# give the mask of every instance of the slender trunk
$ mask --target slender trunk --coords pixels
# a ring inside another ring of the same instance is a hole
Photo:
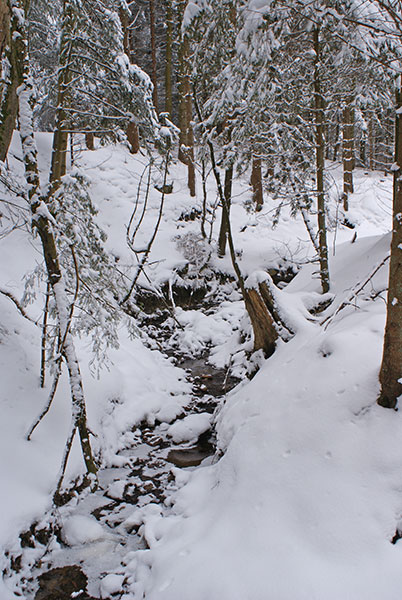
[[[352,105],[353,97],[349,96],[347,97],[343,112],[343,204],[345,212],[348,211],[348,200],[349,194],[353,193],[353,180],[354,158],[354,109]]]
[[[186,109],[187,149],[188,183],[188,187],[190,192],[190,196],[195,197],[196,193],[195,185],[196,185],[194,154],[194,135],[192,125],[192,100],[190,76],[186,75]],[[189,41],[186,36],[185,49],[186,47],[186,54],[188,57],[189,45]]]
[[[135,154],[139,152],[140,148],[139,130],[135,122],[130,121],[127,127],[126,133],[129,144],[129,150],[131,154]]]
[[[196,196],[195,185],[194,143],[194,138],[192,126],[192,105],[191,82],[189,56],[190,58],[190,46],[189,39],[187,34],[183,34],[179,49],[179,65],[180,69],[179,82],[179,127],[180,131],[179,138],[179,158],[188,168],[188,185],[190,192],[190,196]],[[188,0],[184,0],[181,4],[181,19]]]
[[[329,290],[328,250],[326,232],[325,199],[324,184],[325,152],[324,125],[324,101],[321,90],[320,69],[321,56],[320,55],[320,48],[319,29],[314,27],[313,34],[313,39],[315,55],[314,74],[314,94],[315,116],[316,148],[316,174],[317,196],[318,227],[319,233],[319,256],[321,284],[323,293],[327,293]]]
[[[130,121],[127,126],[126,131],[127,140],[129,144],[129,150],[131,154],[135,154],[139,152],[140,148],[140,143],[138,127],[134,121]],[[132,61],[132,54],[130,44],[129,25],[128,16],[126,12],[121,9],[119,12],[120,20],[123,32],[123,43],[124,51],[128,58],[131,64]]]
[[[126,10],[120,7],[119,12],[119,16],[122,29],[123,33],[123,45],[124,51],[128,58],[131,64],[131,50],[130,45],[129,22],[129,16]]]
[[[70,380],[70,388],[72,399],[72,409],[74,426],[79,430],[82,451],[88,473],[96,479],[97,468],[93,456],[87,427],[85,402],[82,379],[72,337],[69,330],[70,320],[67,295],[59,262],[58,252],[51,222],[48,217],[48,211],[43,209],[44,200],[40,195],[40,185],[36,144],[33,131],[32,104],[32,86],[27,51],[27,41],[25,24],[21,17],[24,12],[24,5],[22,0],[12,0],[15,8],[19,9],[18,39],[17,44],[18,49],[19,93],[18,113],[23,157],[25,168],[25,175],[28,186],[28,196],[32,217],[32,224],[36,229],[40,238],[50,286],[54,297],[58,327],[63,343],[63,353],[66,359]]]
[[[172,118],[172,63],[173,34],[173,19],[172,0],[166,0],[166,45],[165,68],[165,110],[169,115],[170,118]]]
[[[254,351],[262,350],[267,357],[274,353],[278,336],[272,317],[269,312],[261,295],[257,290],[246,288],[245,282],[236,255],[230,224],[230,220],[228,217],[227,224],[227,237],[232,264],[245,304],[246,309],[250,319],[254,336]],[[229,215],[229,207],[226,201],[225,192],[222,186],[220,175],[216,162],[214,148],[211,141],[207,141],[207,145],[209,150],[213,173],[216,181],[219,197],[224,211]],[[202,121],[202,115],[196,99],[196,95],[194,93],[194,99],[195,109],[201,123]]]
[[[178,109],[179,142],[179,152],[178,157],[180,161],[186,164],[186,154],[187,138],[186,115],[186,88],[185,65],[185,60],[184,43],[182,40],[179,45],[178,54],[179,69],[178,76],[178,90],[179,94]]]
[[[0,5],[0,45],[1,75],[2,83],[0,89],[0,162],[6,159],[15,126],[17,110],[17,93],[16,50],[15,37],[17,15],[11,17],[12,13],[10,1],[6,0],[1,0]]]
[[[382,362],[379,377],[381,388],[378,404],[387,408],[395,408],[399,399],[402,395],[402,121],[402,77],[397,95],[396,102],[395,131],[395,164],[393,188],[393,224],[389,273],[389,281],[387,307],[387,317],[386,321]]]
[[[66,161],[68,141],[68,135],[69,123],[68,110],[71,106],[71,85],[72,75],[70,67],[71,54],[73,50],[73,42],[76,19],[75,8],[71,0],[64,0],[62,31],[59,55],[58,90],[56,120],[56,124],[53,139],[53,143],[50,176],[50,192],[53,193],[60,186],[61,178],[66,174]]]
[[[201,230],[201,236],[206,240],[207,236],[205,229],[206,218],[207,210],[207,187],[206,162],[204,157],[201,157],[201,165],[202,187],[203,196],[201,222],[200,224]]]
[[[369,167],[371,171],[374,170],[375,166],[374,159],[375,161],[375,129],[372,116],[370,116],[369,119],[369,129],[368,133],[369,139]]]
[[[252,189],[253,200],[255,207],[256,211],[260,211],[263,206],[263,194],[262,179],[261,162],[261,158],[254,157],[252,161],[251,183]]]
[[[218,241],[218,256],[221,258],[225,256],[226,250],[226,245],[230,224],[230,218],[231,196],[232,192],[233,170],[233,164],[226,169],[225,174],[224,187],[223,191],[225,200],[222,206],[222,215]]]
[[[40,377],[40,387],[44,388],[45,384],[46,366],[46,354],[47,334],[48,310],[49,306],[50,290],[50,286],[48,281],[47,287],[43,318],[42,325],[41,348],[41,354]]]
[[[152,65],[151,74],[151,78],[153,85],[153,99],[154,107],[158,113],[158,101],[157,78],[157,71],[156,48],[155,18],[155,0],[149,0],[150,20],[150,31],[151,53],[151,61]]]
[[[339,118],[337,115],[337,120],[335,128],[334,142],[333,151],[333,155],[332,160],[335,162],[337,159],[338,154],[340,146],[340,139],[339,141],[340,129]]]

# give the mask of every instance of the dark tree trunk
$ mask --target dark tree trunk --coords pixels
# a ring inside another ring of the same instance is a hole
[[[188,167],[188,185],[191,197],[196,195],[195,186],[194,142],[194,137],[191,123],[192,119],[192,98],[190,68],[190,45],[188,35],[184,33],[181,39],[179,49],[179,127],[180,131],[179,136],[179,159]],[[180,18],[180,24],[187,4],[187,0],[182,0],[180,4]]]
[[[149,0],[150,22],[150,30],[151,52],[151,61],[152,65],[151,74],[151,78],[153,85],[153,99],[154,107],[158,113],[158,100],[157,77],[157,71],[156,48],[155,18],[155,0]]]
[[[370,116],[369,121],[368,142],[369,140],[369,166],[370,170],[374,170],[375,166],[375,129],[372,116]]]
[[[172,96],[172,60],[173,38],[173,19],[172,0],[166,0],[166,44],[165,67],[165,111],[169,114],[169,118],[172,118],[172,111],[173,107]]]
[[[125,54],[127,55],[130,62],[132,62],[132,54],[130,44],[130,40],[129,19],[127,13],[121,8],[119,12],[121,25],[123,30],[123,45]],[[129,149],[131,154],[137,154],[140,149],[140,136],[137,125],[134,121],[130,121],[127,127],[126,132],[127,140],[129,144]]]
[[[316,152],[316,175],[317,197],[318,226],[319,234],[319,255],[321,286],[323,293],[329,292],[329,281],[328,250],[326,232],[325,198],[324,183],[325,153],[324,120],[324,101],[321,90],[320,66],[321,62],[319,31],[318,27],[313,29],[313,41],[315,54],[314,75],[314,94],[315,116]]]
[[[94,149],[94,133],[92,132],[86,132],[85,135],[86,148],[89,150],[93,151]]]
[[[71,55],[73,51],[73,44],[74,28],[76,19],[75,8],[71,0],[64,0],[63,9],[63,18],[59,57],[58,93],[57,100],[56,123],[53,140],[52,154],[50,176],[50,190],[52,194],[60,185],[61,179],[66,174],[66,162],[67,156],[69,123],[68,110],[71,106],[71,87],[72,75],[70,65]]]
[[[346,100],[343,112],[343,202],[344,210],[348,212],[348,200],[349,194],[353,193],[353,180],[354,158],[354,109],[352,105],[353,98],[349,96]]]
[[[402,394],[402,125],[400,112],[402,108],[402,81],[397,94],[395,125],[395,158],[396,168],[394,172],[393,195],[393,224],[389,273],[389,281],[387,307],[387,317],[386,321],[382,362],[379,377],[381,388],[378,404],[387,408],[395,408],[399,398]]]
[[[225,256],[227,239],[230,225],[230,216],[231,198],[233,174],[233,164],[227,168],[225,172],[224,191],[224,195],[225,201],[222,207],[222,213],[221,222],[218,240],[218,256],[222,258]]]
[[[16,122],[17,108],[17,85],[18,87],[16,68],[16,51],[14,34],[15,32],[15,19],[11,19],[11,7],[8,0],[0,0],[0,59],[4,61],[2,65],[9,64],[9,71],[7,81],[3,81],[0,90],[0,162],[6,159]]]
[[[139,132],[136,124],[132,121],[130,121],[127,127],[126,133],[129,144],[129,149],[131,154],[135,154],[139,152],[140,148]]]
[[[255,207],[256,211],[260,211],[263,206],[263,195],[262,178],[261,163],[261,159],[254,157],[252,161],[251,183],[252,189],[253,200]]]

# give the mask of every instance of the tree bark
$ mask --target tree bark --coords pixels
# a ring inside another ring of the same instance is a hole
[[[27,49],[26,27],[20,15],[25,13],[23,0],[12,0],[14,7],[20,10],[17,19],[16,30],[19,34],[16,42],[19,92],[18,114],[24,165],[33,227],[37,230],[41,241],[48,277],[48,281],[54,297],[57,321],[60,337],[63,341],[61,350],[66,359],[69,375],[72,400],[73,425],[79,432],[82,451],[87,471],[93,478],[93,484],[96,480],[97,467],[92,452],[87,425],[86,410],[82,379],[76,355],[72,336],[69,330],[70,320],[68,299],[60,266],[58,252],[51,222],[48,216],[48,210],[43,208],[44,199],[40,195],[40,183],[37,156],[36,142],[34,136],[32,110],[32,99],[33,95]]]
[[[127,127],[126,133],[129,144],[129,150],[131,154],[135,154],[139,152],[140,148],[139,132],[136,123],[132,121],[130,121]]]
[[[252,161],[251,183],[253,200],[255,207],[256,211],[260,211],[263,206],[263,192],[262,181],[261,162],[261,158],[254,157]]]
[[[343,206],[346,213],[349,207],[348,200],[349,194],[353,193],[353,180],[354,158],[354,109],[352,104],[353,100],[352,96],[348,96],[343,111]]]
[[[14,35],[16,31],[15,18],[11,19],[11,6],[9,0],[0,0],[0,58],[2,61],[2,77],[3,81],[0,90],[0,162],[6,159],[15,126],[17,111],[17,89],[16,54],[15,39]]]
[[[375,166],[375,129],[372,116],[370,116],[369,119],[369,129],[368,133],[369,143],[369,168],[371,171],[374,170]]]
[[[179,50],[179,127],[180,131],[179,136],[179,160],[188,166],[188,177],[187,181],[190,192],[190,196],[194,197],[196,195],[195,186],[194,143],[194,137],[191,123],[192,119],[192,105],[191,82],[189,54],[190,56],[190,45],[188,36],[185,32],[181,38]],[[180,12],[180,24],[187,2],[187,0],[181,1]]]
[[[396,99],[395,136],[395,165],[393,185],[393,228],[392,232],[387,310],[382,362],[379,377],[381,388],[378,404],[387,408],[395,408],[402,393],[402,125],[400,112],[402,108],[402,77]]]
[[[313,31],[313,44],[315,53],[314,76],[314,94],[315,116],[316,152],[316,175],[317,197],[318,226],[319,234],[319,253],[320,273],[322,292],[327,293],[330,287],[329,282],[328,250],[326,232],[325,200],[324,181],[325,157],[324,120],[324,101],[321,90],[320,66],[321,60],[319,30],[316,26]]]
[[[54,193],[60,185],[61,179],[66,174],[66,163],[68,140],[69,119],[68,114],[68,109],[71,108],[71,87],[72,75],[70,67],[71,54],[73,50],[73,40],[76,20],[75,7],[70,0],[64,0],[63,7],[63,19],[59,55],[58,92],[57,100],[56,123],[53,139],[53,143],[50,176],[49,180],[50,184],[50,193]]]
[[[85,135],[86,148],[89,150],[93,151],[94,149],[94,133],[92,132],[86,132]]]
[[[172,100],[172,60],[173,38],[173,19],[172,0],[165,0],[166,4],[166,44],[165,67],[165,111],[169,114],[169,118],[172,118],[173,103]]]
[[[129,144],[129,150],[131,154],[135,154],[139,152],[140,148],[140,144],[139,131],[137,126],[134,121],[130,121],[127,126],[126,131],[127,140]],[[129,26],[128,17],[127,13],[121,9],[120,9],[119,13],[121,25],[123,30],[123,43],[124,51],[128,58],[131,64],[132,62],[132,54],[130,44]]]
[[[218,240],[218,255],[221,259],[225,256],[226,250],[226,246],[230,224],[230,218],[231,196],[232,191],[233,169],[233,164],[227,168],[225,172],[224,191],[223,189],[225,201],[222,207],[222,213],[221,222]]]
[[[151,62],[152,66],[151,71],[151,78],[153,85],[153,101],[155,109],[158,113],[158,100],[157,77],[157,70],[156,47],[155,18],[155,0],[149,0],[150,22],[150,30],[151,52]]]

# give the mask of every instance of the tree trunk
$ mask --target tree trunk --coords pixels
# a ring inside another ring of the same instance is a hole
[[[321,91],[320,68],[321,59],[320,50],[319,29],[314,27],[313,34],[313,41],[315,54],[314,75],[314,94],[315,116],[316,150],[316,174],[317,196],[318,227],[319,233],[319,255],[321,286],[323,293],[327,293],[329,289],[328,249],[326,234],[325,200],[324,183],[325,153],[324,122],[324,100]]]
[[[254,157],[252,161],[251,183],[253,200],[255,207],[256,211],[260,211],[263,206],[263,192],[262,181],[261,162],[261,158]]]
[[[139,132],[136,123],[132,121],[130,121],[127,127],[126,133],[129,144],[129,149],[131,154],[135,154],[139,152],[140,148]]]
[[[246,309],[252,325],[254,337],[254,351],[263,350],[266,359],[274,353],[276,346],[276,342],[278,338],[278,334],[275,328],[273,320],[262,297],[256,289],[245,289],[243,293]]]
[[[230,216],[231,198],[233,174],[233,164],[227,168],[225,172],[224,191],[224,195],[225,201],[222,207],[222,213],[221,222],[218,240],[218,255],[221,259],[225,256],[226,250],[226,245],[230,224]]]
[[[196,193],[195,184],[196,186],[194,155],[194,135],[192,125],[192,118],[193,114],[192,99],[190,74],[187,72],[185,81],[186,117],[187,142],[186,144],[188,149],[187,153],[188,179],[188,186],[191,197],[195,197]],[[187,35],[184,42],[185,44],[185,50],[187,62],[187,71],[189,68],[188,60],[189,56],[189,41]]]
[[[339,132],[340,128],[339,121],[337,121],[335,129],[334,145],[333,150],[333,161],[335,162],[337,159],[338,154],[340,145],[339,136]]]
[[[85,401],[82,379],[72,337],[69,330],[70,322],[68,299],[59,262],[58,252],[51,222],[48,217],[48,211],[42,208],[44,199],[40,197],[40,185],[36,143],[33,131],[32,102],[33,93],[28,59],[26,29],[21,16],[24,12],[23,0],[13,0],[15,8],[19,9],[17,29],[18,34],[17,45],[19,97],[18,111],[25,175],[28,186],[28,196],[32,218],[32,225],[38,232],[41,241],[48,277],[48,281],[54,296],[57,322],[60,337],[63,341],[62,353],[65,357],[69,373],[72,402],[73,423],[75,428],[79,430],[82,451],[87,471],[96,480],[97,468],[93,457],[87,425]]]
[[[15,126],[17,110],[17,92],[16,53],[15,42],[16,22],[15,17],[11,19],[11,6],[9,0],[0,0],[0,58],[2,61],[2,82],[0,90],[0,162],[6,159]]]
[[[94,149],[94,133],[92,132],[86,132],[85,135],[86,148],[91,151],[95,150]]]
[[[343,112],[343,206],[346,213],[348,210],[348,198],[350,193],[353,193],[353,180],[354,158],[354,109],[352,105],[353,98],[349,96],[347,97]]]
[[[56,123],[53,139],[53,143],[50,176],[50,192],[53,193],[60,186],[61,178],[66,174],[66,161],[68,141],[68,135],[69,123],[68,110],[71,106],[71,85],[72,75],[70,67],[71,54],[73,50],[73,42],[76,19],[75,7],[71,0],[64,0],[63,9],[63,18],[59,57],[58,93],[57,100]]]
[[[140,148],[140,143],[138,127],[134,121],[130,121],[127,126],[126,132],[127,140],[129,144],[129,150],[131,154],[135,154],[139,152]],[[129,26],[128,16],[126,12],[122,9],[120,9],[119,13],[121,25],[123,30],[123,43],[124,51],[128,58],[131,64],[132,60],[132,54],[130,45]]]
[[[195,188],[194,142],[194,137],[191,123],[192,119],[192,98],[191,87],[190,64],[189,60],[190,50],[189,38],[187,34],[183,34],[181,40],[179,50],[179,127],[180,131],[179,136],[179,158],[188,168],[188,185],[191,197],[196,195]],[[181,1],[180,12],[180,23],[187,3],[187,0]]]
[[[369,119],[369,129],[368,133],[369,143],[369,168],[371,171],[374,170],[375,166],[375,129],[372,116],[370,116]]]
[[[172,97],[172,59],[173,37],[173,19],[172,0],[166,0],[166,44],[165,67],[165,111],[169,114],[169,118],[171,119],[173,106]]]
[[[378,404],[387,408],[395,408],[399,398],[402,394],[402,125],[400,112],[402,108],[402,77],[397,95],[395,125],[395,165],[393,185],[393,224],[389,273],[389,280],[386,321],[382,362],[379,377],[381,388]]]
[[[151,61],[152,65],[151,72],[151,78],[153,85],[153,101],[155,109],[158,113],[158,101],[157,78],[157,70],[156,47],[155,18],[155,0],[149,0],[150,20],[150,30],[151,52]]]

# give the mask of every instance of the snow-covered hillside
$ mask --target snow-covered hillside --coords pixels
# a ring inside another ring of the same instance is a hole
[[[88,549],[82,567],[89,572],[93,597],[157,600],[399,600],[402,587],[402,543],[391,543],[402,520],[402,416],[377,406],[378,376],[384,331],[387,262],[370,278],[389,252],[392,179],[388,174],[357,171],[349,215],[356,229],[341,226],[335,186],[328,211],[332,228],[329,241],[332,304],[320,314],[312,315],[320,289],[316,263],[309,262],[314,253],[301,217],[291,218],[285,206],[277,228],[270,227],[277,206],[268,198],[260,214],[249,210],[250,191],[246,179],[235,182],[232,213],[234,241],[244,275],[271,268],[294,266],[297,276],[279,292],[296,334],[267,360],[256,359],[262,366],[251,381],[245,377],[246,352],[250,349],[249,326],[239,294],[231,287],[213,308],[176,309],[174,317],[179,324],[170,344],[191,355],[207,349],[213,365],[232,369],[243,381],[226,396],[222,409],[215,415],[219,454],[198,467],[172,468],[178,488],[163,508],[152,502],[142,508],[131,507],[130,522],[140,525],[147,546],[114,537],[76,503],[60,516],[69,552],[61,546],[50,548],[61,564],[72,564],[84,547]],[[45,389],[39,389],[40,328],[22,316],[8,296],[0,293],[0,434],[1,454],[0,547],[11,552],[19,546],[18,535],[49,510],[70,420],[68,381],[62,379],[53,406],[28,443],[23,436],[47,399],[50,375]],[[130,442],[133,427],[145,419],[171,426],[192,393],[184,372],[158,350],[158,344],[143,331],[133,340],[121,326],[120,348],[109,351],[110,364],[95,378],[90,374],[91,350],[87,339],[77,340],[95,449],[106,468],[124,466],[120,452]],[[83,150],[76,161],[91,180],[90,194],[99,211],[98,222],[108,235],[106,246],[120,268],[130,275],[136,262],[126,243],[126,232],[147,158],[141,155],[131,156],[123,146],[104,146],[93,152]],[[201,188],[196,201],[188,196],[184,166],[172,164],[169,175],[174,192],[166,196],[162,223],[141,283],[151,289],[177,281],[184,266],[196,267],[185,240],[198,239],[200,221],[180,218],[201,206]],[[25,274],[41,259],[38,242],[24,226],[0,238],[0,289],[22,298]],[[136,240],[137,248],[147,243],[158,217],[160,194],[154,187],[162,177],[156,166],[151,173],[149,208]],[[15,599],[22,573],[0,582],[0,599]],[[38,135],[42,169],[45,174],[50,156],[50,135]],[[32,320],[40,324],[44,289],[25,309]],[[68,478],[75,478],[83,469],[78,443],[69,462]],[[213,253],[209,263],[214,270],[232,276],[231,258],[218,259]],[[20,174],[19,147],[15,139],[9,162],[16,177]],[[207,183],[210,206],[217,201],[212,175]],[[211,235],[215,249],[220,209]],[[330,173],[339,182],[340,171],[334,164]],[[143,177],[140,205],[146,184]]]

